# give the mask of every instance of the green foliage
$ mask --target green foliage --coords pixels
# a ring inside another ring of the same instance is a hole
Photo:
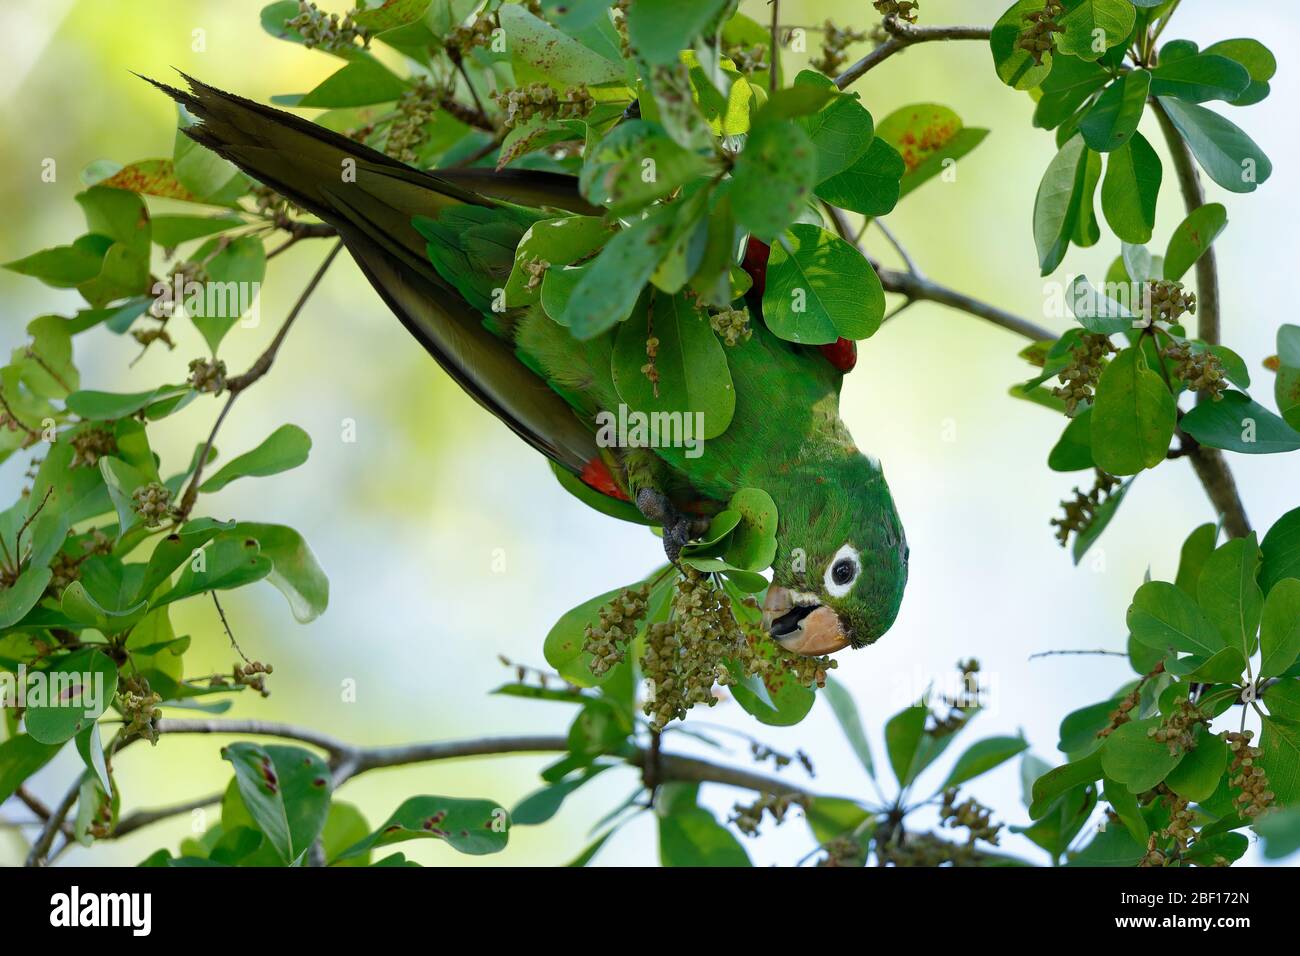
[[[221,752],[234,769],[217,826],[145,861],[149,865],[409,865],[384,846],[431,838],[469,855],[504,851],[511,826],[547,823],[593,778],[630,762],[643,773],[635,792],[597,824],[571,865],[586,866],[653,793],[661,863],[672,866],[749,865],[740,833],[800,806],[824,863],[1013,865],[969,786],[1018,755],[1029,823],[1013,827],[1057,865],[1216,865],[1240,858],[1251,826],[1278,859],[1300,847],[1300,509],[1282,516],[1261,538],[1243,533],[1220,544],[1217,524],[1202,524],[1184,540],[1175,581],[1146,580],[1127,611],[1127,661],[1137,676],[1061,722],[1059,768],[1030,755],[1023,736],[989,736],[944,755],[978,713],[977,695],[929,696],[890,718],[880,736],[896,784],[887,798],[857,706],[825,660],[791,657],[764,632],[759,609],[783,517],[765,489],[744,488],[704,512],[676,567],[579,604],[550,628],[542,652],[561,682],[523,667],[498,693],[575,707],[563,752],[511,815],[492,800],[412,795],[377,829],[333,792],[349,771],[346,755],[238,741]],[[275,97],[281,105],[324,110],[316,122],[422,169],[485,164],[575,176],[586,214],[519,212],[509,225],[466,217],[473,256],[434,258],[443,276],[500,328],[529,307],[600,361],[619,400],[634,411],[702,413],[708,441],[725,435],[736,416],[734,317],[803,350],[874,336],[886,315],[885,285],[843,216],[883,217],[930,179],[944,178],[987,137],[939,102],[909,104],[876,121],[864,100],[813,69],[795,73],[766,28],[720,1],[638,0],[617,14],[606,4],[391,0],[365,5],[329,37],[295,2],[270,3],[260,18],[268,34],[339,58],[336,70],[307,93]],[[195,673],[189,648],[224,634],[175,635],[171,607],[267,580],[304,624],[326,610],[330,584],[301,534],[260,514],[216,521],[208,497],[231,483],[309,466],[310,436],[289,423],[229,461],[216,455],[217,428],[190,436],[194,454],[175,460],[153,451],[161,423],[194,404],[221,425],[211,395],[240,392],[268,370],[276,349],[232,384],[220,362],[231,331],[257,307],[275,235],[295,241],[316,225],[189,137],[183,111],[170,157],[91,164],[76,199],[86,227],[5,267],[80,298],[70,315],[39,315],[0,372],[0,456],[38,461],[28,492],[0,514],[0,667],[68,681],[66,695],[29,704],[0,745],[0,795],[7,799],[73,739],[80,759],[71,834],[85,844],[113,834],[121,797],[108,755],[138,738],[153,740],[178,708],[220,709],[244,689],[263,690],[268,667],[245,660],[230,676]],[[1181,223],[1156,221],[1166,162],[1139,129],[1144,118],[1225,191],[1249,194],[1270,179],[1272,164],[1246,132],[1216,111],[1265,99],[1278,62],[1257,39],[1158,42],[1178,5],[1148,0],[1068,0],[1044,33],[1044,0],[1018,0],[993,25],[989,45],[997,77],[1034,97],[1033,125],[1052,134],[1056,152],[1039,179],[1030,228],[1042,276],[1062,268],[1072,246],[1119,240],[1113,266],[1100,288],[1079,275],[1064,290],[1075,327],[1022,353],[1040,373],[1012,393],[1069,416],[1046,462],[1056,472],[1097,470],[1098,486],[1061,525],[1077,563],[1116,519],[1136,474],[1211,449],[1256,455],[1300,450],[1300,326],[1279,330],[1272,412],[1252,396],[1248,363],[1202,327],[1179,286],[1225,231],[1229,211],[1219,203],[1195,205]],[[798,725],[823,694],[868,780],[850,799],[817,797],[782,782],[724,820],[701,804],[698,784],[653,780],[660,744],[676,733],[714,744],[688,722],[647,728],[646,650],[665,627],[700,626],[680,595],[717,602],[712,622],[732,639],[708,676],[761,725]],[[170,323],[190,322],[208,347],[185,384],[139,380],[128,394],[96,390],[77,364],[105,334],[170,344]],[[647,524],[631,503],[557,469],[563,486],[601,513]],[[1237,706],[1260,719],[1257,740],[1213,724]],[[596,630],[622,634],[617,661],[592,654]],[[916,813],[939,807],[934,833],[917,831]],[[418,216],[413,223],[436,247],[438,221]],[[764,268],[745,255],[760,242],[771,247]],[[1112,822],[1087,837],[1099,806]]]

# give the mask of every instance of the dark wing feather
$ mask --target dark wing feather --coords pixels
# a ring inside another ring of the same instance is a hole
[[[457,204],[492,205],[495,198],[587,212],[593,211],[578,195],[572,177],[526,171],[459,170],[431,174],[416,170],[358,143],[295,116],[216,89],[187,77],[191,93],[154,83],[185,106],[202,122],[186,130],[189,136],[334,227],[368,279],[403,324],[466,391],[525,440],[565,469],[578,473],[598,452],[593,434],[565,402],[515,356],[512,345],[483,327],[483,317],[439,276],[425,253],[425,240],[411,224],[415,215],[436,218],[440,211]],[[344,180],[344,160],[355,161],[355,180]]]

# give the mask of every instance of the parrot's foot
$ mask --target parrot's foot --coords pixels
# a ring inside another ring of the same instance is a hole
[[[643,516],[662,527],[664,551],[670,563],[677,565],[681,551],[691,538],[693,529],[693,521],[678,511],[664,493],[650,487],[642,487],[637,491],[636,506]]]

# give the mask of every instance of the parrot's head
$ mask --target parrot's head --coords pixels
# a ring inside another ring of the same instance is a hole
[[[828,654],[847,647],[863,647],[876,641],[891,627],[899,611],[908,572],[908,546],[893,500],[878,463],[856,452],[846,459],[805,468],[777,499],[778,519],[778,550],[774,565],[774,578],[764,602],[764,622],[772,637],[787,650],[810,656]]]

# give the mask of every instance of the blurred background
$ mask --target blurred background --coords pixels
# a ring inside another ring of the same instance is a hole
[[[347,257],[338,261],[285,345],[273,373],[242,401],[221,433],[223,457],[251,447],[283,421],[299,423],[315,440],[309,463],[289,475],[238,482],[204,502],[210,514],[291,524],[305,535],[331,579],[330,610],[311,625],[296,625],[280,595],[264,583],[223,600],[234,632],[248,656],[275,664],[269,700],[241,694],[230,716],[293,721],[366,745],[523,732],[564,732],[571,707],[489,694],[512,676],[497,657],[542,665],[541,641],[558,615],[591,596],[638,579],[661,560],[657,538],[587,510],[557,485],[544,462],[458,390],[386,310]],[[1008,385],[1028,378],[1019,338],[966,315],[919,303],[867,341],[844,389],[842,412],[859,444],[884,462],[912,548],[910,587],[896,626],[876,647],[842,655],[835,676],[853,692],[883,775],[882,723],[929,682],[949,679],[959,658],[978,657],[993,696],[965,739],[1024,731],[1035,754],[1057,764],[1057,724],[1071,709],[1100,700],[1131,675],[1124,659],[1094,656],[1028,658],[1048,649],[1125,647],[1124,610],[1145,572],[1171,579],[1183,537],[1214,514],[1189,466],[1175,463],[1141,476],[1102,542],[1077,569],[1047,524],[1080,476],[1049,472],[1044,461],[1063,424],[1057,415],[1007,396]],[[0,262],[79,236],[78,172],[93,160],[170,156],[176,121],[171,103],[129,72],[167,79],[173,67],[254,99],[306,91],[338,67],[337,59],[273,39],[257,26],[261,0],[6,0],[0,13],[8,53],[0,61]],[[993,134],[959,165],[955,182],[929,181],[887,219],[930,277],[1058,329],[1065,320],[1046,316],[1029,221],[1037,182],[1054,151],[1051,134],[1031,128],[1032,100],[997,81],[986,43],[925,44],[895,57],[854,86],[878,121],[903,104],[940,101]],[[1210,199],[1226,202],[1231,224],[1217,245],[1222,278],[1224,339],[1258,374],[1257,398],[1273,404],[1262,360],[1273,353],[1276,325],[1294,320],[1294,224],[1300,211],[1294,58],[1300,21],[1286,4],[1248,0],[1231,7],[1188,0],[1165,38],[1259,37],[1280,56],[1271,98],[1247,110],[1226,109],[1276,162],[1274,177],[1253,196],[1225,196],[1210,182]],[[367,774],[339,792],[377,826],[408,794],[484,795],[509,807],[536,788],[545,756],[464,760]],[[633,770],[614,770],[576,793],[548,826],[515,829],[504,856],[473,859],[426,840],[400,848],[425,864],[563,864],[587,843],[587,828],[636,787]],[[160,806],[223,788],[231,776],[213,738],[183,737],[131,749],[117,761],[124,810]],[[795,765],[783,773],[829,795],[868,796],[873,792],[823,700],[797,728],[764,728],[729,701],[691,719],[752,733],[780,751],[806,750],[816,765],[815,781]],[[129,392],[140,379],[182,381],[188,360],[207,351],[191,326],[176,323],[177,350],[152,349],[133,373],[136,342],[98,330],[78,341],[83,387]],[[328,247],[305,241],[274,261],[263,288],[261,328],[234,328],[222,350],[233,372],[258,354]],[[1253,524],[1262,530],[1299,502],[1296,458],[1230,456]],[[17,346],[31,317],[75,309],[78,298],[0,271],[0,348]],[[196,821],[185,816],[66,857],[70,864],[130,864],[189,835]],[[194,635],[186,669],[228,670],[234,658],[209,602],[195,601],[174,612],[177,633]],[[162,424],[154,448],[179,467],[219,408],[209,397]],[[798,814],[745,844],[756,864],[792,864],[813,845]],[[867,26],[876,17],[865,2],[782,2],[783,23]],[[643,814],[605,846],[596,864],[649,865],[658,859],[653,819]],[[1006,824],[1026,824],[1016,760],[971,788]],[[922,23],[993,23],[1007,0],[925,0]],[[1119,245],[1106,230],[1098,247],[1071,251],[1060,273],[1104,274]],[[71,747],[35,779],[33,791],[57,802],[78,762]],[[1161,251],[1184,212],[1167,164],[1154,249]],[[745,740],[721,735],[736,746],[729,757],[673,734],[665,746],[749,765]],[[2,500],[14,500],[25,467],[15,458],[0,469]],[[723,817],[745,793],[706,786],[703,799]],[[1009,833],[1003,846],[1041,864],[1045,854]],[[11,831],[0,831],[0,862],[20,860]],[[57,161],[57,182],[41,182],[44,159]],[[892,261],[875,231],[867,233],[875,254]],[[742,8],[765,23],[765,4],[748,1]],[[1160,138],[1149,112],[1143,130],[1155,144]],[[356,681],[356,702],[344,702],[344,682]]]

